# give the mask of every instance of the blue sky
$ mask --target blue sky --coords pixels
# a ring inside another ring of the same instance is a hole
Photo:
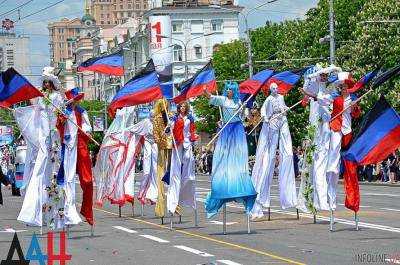
[[[2,21],[6,17],[16,21],[16,31],[21,34],[25,34],[31,38],[30,46],[32,70],[33,74],[37,74],[41,73],[41,69],[45,66],[49,64],[49,58],[48,33],[47,26],[48,22],[58,20],[64,17],[72,18],[73,17],[82,17],[84,10],[84,0],[66,0],[47,10],[32,16],[25,18],[24,17],[32,13],[59,1],[60,0],[0,0],[0,18]],[[249,15],[249,23],[250,29],[264,25],[267,20],[276,21],[281,21],[289,19],[302,18],[308,9],[315,6],[319,0],[278,0],[278,1],[267,5]],[[247,9],[252,8],[267,1],[265,0],[239,0],[239,5],[243,6]],[[22,19],[18,22],[18,13],[14,12],[6,15],[1,15],[9,10],[28,2],[28,4],[20,8],[20,15]],[[29,79],[37,79],[37,77],[33,76]]]

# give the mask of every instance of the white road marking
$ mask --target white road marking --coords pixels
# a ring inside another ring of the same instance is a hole
[[[0,233],[13,233],[24,232],[28,230],[15,230],[12,228],[7,228],[3,231],[0,231]]]
[[[113,226],[113,228],[121,230],[132,234],[135,233],[137,233],[137,231],[133,230],[120,226]]]
[[[175,245],[174,247],[185,251],[190,252],[197,255],[204,257],[213,257],[214,255],[204,252],[200,251],[196,249],[191,248],[186,246],[180,245]]]
[[[392,264],[400,264],[400,260],[394,259],[386,259],[384,260]]]
[[[217,264],[220,263],[228,265],[242,265],[239,263],[237,263],[230,260],[217,260]]]
[[[169,241],[163,239],[150,235],[139,235],[142,237],[155,241],[161,243],[169,243]]]
[[[393,194],[379,193],[365,193],[362,195],[371,196],[380,196],[395,197],[400,197],[400,195]]]
[[[379,209],[390,211],[400,212],[400,209],[386,208],[381,208]]]
[[[209,222],[217,225],[223,225],[223,222],[217,221],[211,221]],[[226,222],[226,225],[230,226],[229,225],[237,224],[237,222]]]
[[[392,227],[383,225],[373,224],[374,223],[359,222],[359,227],[369,228],[374,229],[385,231],[392,232],[400,233],[400,228]],[[350,220],[339,218],[335,218],[335,222],[348,225],[355,226],[355,224],[354,220]],[[277,210],[271,209],[271,212],[273,212],[290,215],[295,216],[297,216],[297,213],[283,210]],[[329,221],[331,219],[328,217],[326,217],[318,215],[315,217],[319,220]],[[227,206],[233,208],[244,209],[244,207],[242,206],[234,205],[228,202]],[[300,213],[300,216],[308,218],[313,218],[313,215],[305,213]],[[199,198],[196,200],[204,203],[206,199]]]

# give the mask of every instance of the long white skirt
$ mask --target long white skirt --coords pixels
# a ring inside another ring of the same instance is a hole
[[[286,121],[281,127],[280,130],[271,129],[268,124],[264,123],[260,134],[255,163],[252,174],[252,178],[254,186],[257,192],[257,197],[251,213],[253,218],[263,216],[262,207],[270,207],[270,189],[274,173],[276,158],[276,152],[279,143],[279,156],[280,160],[279,169],[279,180],[280,202],[282,208],[284,209],[296,206],[296,192],[293,159],[292,143],[288,125]]]
[[[194,209],[196,208],[195,189],[195,181],[194,158],[192,149],[192,145],[185,149],[182,144],[177,148],[178,154],[174,148],[172,151],[171,165],[170,178],[170,182],[167,193],[167,208],[170,213],[175,213],[176,209],[178,205],[183,206],[191,207]],[[178,158],[179,155],[180,161]]]

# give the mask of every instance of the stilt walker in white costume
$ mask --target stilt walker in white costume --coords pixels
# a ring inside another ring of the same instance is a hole
[[[24,174],[24,182],[22,191],[25,195],[24,201],[19,215],[17,219],[31,225],[43,226],[44,223],[53,228],[62,226],[63,218],[63,193],[58,187],[55,179],[59,164],[58,160],[60,147],[59,138],[56,128],[56,115],[55,106],[61,108],[63,104],[63,96],[59,93],[60,87],[60,83],[58,79],[54,74],[54,68],[50,67],[44,67],[41,79],[42,85],[42,91],[47,98],[40,98],[36,101],[33,101],[33,105],[27,107],[17,108],[14,115],[23,135],[27,142],[27,153]]]
[[[352,117],[356,118],[360,116],[361,113],[358,104],[353,104],[353,100],[352,98],[347,90],[353,87],[355,83],[349,72],[342,72],[338,74],[338,80],[334,83],[338,88],[340,95],[333,100],[333,106],[332,117],[337,116],[335,119],[330,122],[330,127],[331,131],[330,136],[330,146],[329,150],[327,174],[328,192],[328,199],[330,210],[334,211],[336,208],[336,199],[337,185],[340,171],[341,153],[342,148],[346,148],[352,139],[352,130],[351,126],[352,122]],[[343,113],[338,116],[343,110],[346,109]]]
[[[158,195],[157,182],[157,145],[154,140],[153,133],[153,125],[152,121],[149,116],[144,119],[135,125],[128,128],[129,131],[134,134],[138,137],[143,137],[144,142],[143,145],[143,173],[139,193],[137,198],[141,203],[143,205],[147,203],[152,204],[156,204]]]
[[[76,208],[76,191],[75,191],[77,176],[77,155],[78,135],[77,118],[76,120],[75,110],[77,102],[83,98],[83,93],[73,93],[71,90],[66,92],[66,99],[69,103],[64,112],[67,116],[59,118],[57,126],[60,132],[60,135],[63,136],[62,143],[61,157],[62,159],[60,169],[57,176],[58,182],[62,184],[65,194],[65,209],[64,207],[65,221],[65,225],[76,225],[82,221]],[[86,112],[82,112],[82,129],[87,133],[91,133],[91,128],[88,117]]]
[[[329,124],[331,117],[331,111],[332,97],[330,92],[327,87],[327,83],[329,75],[334,72],[339,72],[342,70],[334,65],[322,69],[312,74],[308,75],[303,88],[305,94],[310,97],[310,123],[316,127],[316,133],[313,145],[314,144],[316,148],[313,157],[313,164],[311,168],[311,174],[313,182],[313,205],[316,210],[330,210],[327,197],[328,186],[326,176],[328,164],[328,158],[330,138],[330,131]]]
[[[270,85],[270,94],[265,101],[261,109],[261,115],[264,121],[258,144],[255,164],[253,169],[252,176],[253,183],[257,193],[257,197],[251,212],[252,218],[259,218],[263,217],[263,207],[270,207],[270,188],[272,181],[275,168],[276,156],[276,152],[279,143],[279,180],[280,202],[283,209],[295,207],[297,202],[295,182],[293,158],[292,142],[286,115],[288,108],[284,101],[284,97],[278,93],[278,86],[275,82]]]
[[[178,106],[178,113],[173,117],[172,128],[172,132],[177,146],[172,151],[170,178],[167,194],[167,210],[172,214],[178,213],[177,214],[181,215],[181,210],[179,206],[186,206],[196,209],[195,188],[195,161],[193,151],[193,144],[199,137],[196,135],[194,119],[189,113],[190,108],[188,103],[184,102]]]

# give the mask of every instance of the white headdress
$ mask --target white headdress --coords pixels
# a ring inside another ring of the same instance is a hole
[[[56,90],[59,90],[61,86],[61,84],[58,78],[54,73],[55,68],[53,67],[48,66],[43,68],[42,75],[40,78],[40,82],[41,84],[46,80],[50,81],[53,83]]]

